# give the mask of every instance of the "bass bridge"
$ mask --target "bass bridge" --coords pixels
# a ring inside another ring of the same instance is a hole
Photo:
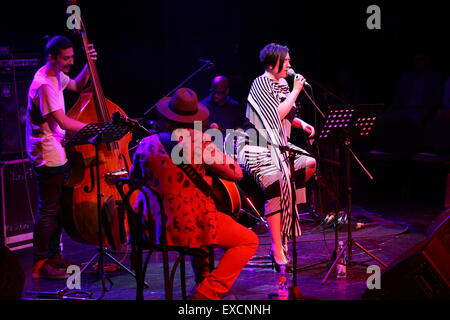
[[[122,178],[127,178],[128,176],[128,172],[126,169],[122,168],[113,172],[109,172],[104,175],[106,183],[110,185],[114,185],[117,181],[117,179]]]

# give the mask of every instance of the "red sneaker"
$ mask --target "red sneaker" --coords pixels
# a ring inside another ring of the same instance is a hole
[[[34,263],[32,270],[32,278],[35,279],[65,279],[69,277],[69,274],[66,273],[62,271],[48,263],[48,259],[43,259],[45,260],[40,260]]]
[[[74,265],[74,263],[70,262],[71,261],[65,259],[61,254],[58,254],[53,256],[48,259],[47,263],[51,265],[51,266],[61,270],[61,271],[66,272],[67,268],[71,265]]]

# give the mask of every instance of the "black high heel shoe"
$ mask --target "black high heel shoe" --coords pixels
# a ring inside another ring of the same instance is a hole
[[[272,270],[274,269],[279,273],[281,270],[280,266],[284,264],[282,264],[278,264],[275,260],[272,249],[270,249],[269,252],[269,257],[270,255],[272,266],[271,264]],[[287,273],[292,273],[293,271],[293,269],[291,261],[288,261],[288,263],[284,265]]]

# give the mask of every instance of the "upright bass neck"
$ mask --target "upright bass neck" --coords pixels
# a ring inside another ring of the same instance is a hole
[[[107,109],[106,100],[101,83],[96,66],[95,62],[90,58],[89,51],[89,41],[84,23],[80,17],[80,28],[79,33],[82,38],[83,47],[85,54],[89,71],[90,72],[92,93],[93,93],[96,105],[98,119],[100,122],[111,121],[111,117]]]

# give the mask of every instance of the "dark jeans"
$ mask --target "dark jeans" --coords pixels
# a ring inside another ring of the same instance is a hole
[[[35,221],[33,238],[34,252],[33,257],[35,261],[47,258],[60,253],[60,241],[62,229],[60,218],[62,193],[65,176],[68,171],[68,165],[54,167],[35,167],[38,185],[38,193],[39,199],[37,216]]]

